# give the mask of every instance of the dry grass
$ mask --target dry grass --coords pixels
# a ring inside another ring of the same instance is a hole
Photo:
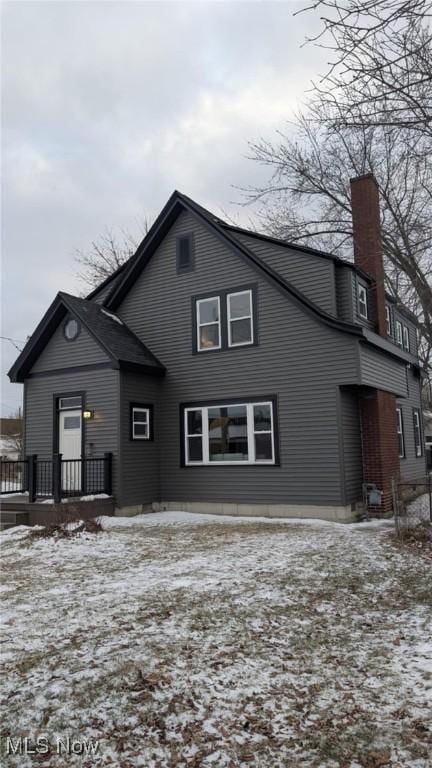
[[[432,671],[425,670],[422,645],[431,629],[432,575],[415,551],[394,546],[388,535],[367,530],[361,533],[342,526],[311,526],[238,522],[231,524],[145,527],[95,535],[85,532],[71,539],[43,538],[6,546],[5,573],[10,612],[6,614],[7,664],[3,693],[3,734],[70,733],[100,741],[100,762],[74,761],[70,765],[160,768],[245,768],[379,768],[384,766],[430,768]],[[52,754],[44,764],[51,768],[65,765]],[[11,765],[32,765],[8,759]]]

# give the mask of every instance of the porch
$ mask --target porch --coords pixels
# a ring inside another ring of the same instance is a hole
[[[0,496],[6,496],[24,494],[28,494],[28,502],[32,503],[39,499],[48,499],[52,498],[55,503],[60,503],[64,499],[103,494],[111,497],[112,491],[112,456],[111,452],[106,452],[103,457],[83,457],[75,459],[64,459],[62,454],[54,454],[52,458],[46,459],[40,459],[35,453],[22,460],[0,460]]]

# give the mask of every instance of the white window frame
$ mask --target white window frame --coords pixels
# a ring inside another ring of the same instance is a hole
[[[150,440],[150,409],[145,407],[133,406],[132,405],[131,414],[132,427],[131,431],[133,440]],[[135,434],[135,425],[146,425],[146,435],[139,435]],[[135,419],[135,413],[146,414],[146,418],[142,420]]]
[[[273,401],[258,401],[249,402],[223,402],[206,406],[189,406],[184,409],[184,454],[186,466],[226,466],[271,465],[275,465],[275,442],[274,415],[273,411],[274,407]],[[246,407],[247,421],[248,459],[240,461],[210,461],[209,450],[208,409],[217,408],[234,407],[232,406]],[[188,412],[201,411],[202,425],[202,461],[189,461],[189,452],[188,437],[198,437],[197,432],[189,436],[188,429]],[[255,452],[255,434],[268,434],[271,433],[272,459],[256,459]],[[254,406],[265,405],[270,406],[271,421],[271,430],[266,430],[256,431],[254,421]]]
[[[78,395],[74,396],[72,395],[70,396],[64,396],[63,398],[61,395],[58,399],[58,410],[82,410],[82,396]],[[78,401],[79,399],[79,403],[72,403],[69,401]]]
[[[388,336],[392,336],[392,326],[391,311],[389,305],[386,305],[385,309],[386,315],[386,326],[387,334]]]
[[[254,334],[253,311],[253,294],[251,289],[247,289],[230,293],[228,293],[226,298],[227,304],[228,343],[228,347],[236,347],[250,345],[254,343]],[[231,323],[240,320],[250,320],[251,336],[250,340],[242,342],[232,342]],[[249,314],[243,316],[232,318],[231,315],[231,303],[230,301],[231,297],[240,296],[248,293],[249,297],[250,310]]]
[[[367,291],[366,287],[362,284],[358,282],[357,290],[358,306],[358,310],[359,316],[364,319],[368,319],[368,310],[367,295]],[[365,309],[362,313],[362,308],[363,304]]]
[[[196,315],[197,337],[197,352],[211,352],[221,348],[221,308],[220,295],[211,296],[196,300]],[[217,322],[218,328],[218,345],[210,347],[201,347],[201,343],[200,328],[210,325],[216,325]],[[218,320],[209,322],[200,323],[200,305],[209,301],[217,301],[218,307]]]
[[[420,415],[418,409],[413,409],[413,419],[414,443],[415,455],[417,459],[423,456],[422,443],[422,435],[420,419]],[[418,442],[417,444],[416,437],[416,429],[418,434]]]
[[[395,332],[395,336],[396,344],[401,347],[403,347],[403,338],[402,325],[401,321],[397,320],[396,319],[395,327],[396,331]]]
[[[410,347],[409,330],[408,328],[405,324],[403,327],[403,347],[406,351],[410,351]]]
[[[396,428],[397,434],[401,437],[402,453],[399,449],[399,458],[405,458],[406,453],[405,452],[405,441],[403,424],[402,409],[398,407],[396,408],[397,424],[397,430]]]

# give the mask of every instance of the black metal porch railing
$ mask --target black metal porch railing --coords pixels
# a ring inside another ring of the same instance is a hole
[[[8,460],[0,459],[0,494],[6,494],[23,493],[28,490],[28,464],[27,460]]]
[[[39,459],[36,454],[28,456],[25,460],[16,461],[0,460],[0,493],[5,494],[29,492],[29,502],[34,502],[38,498],[53,498],[55,502],[59,502],[62,498],[77,497],[104,493],[108,495],[112,495],[112,453],[105,453],[103,457],[97,458],[63,459],[61,454],[54,455],[52,459]]]

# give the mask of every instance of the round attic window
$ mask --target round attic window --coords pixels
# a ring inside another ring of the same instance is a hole
[[[80,331],[80,327],[78,321],[74,319],[70,319],[65,323],[64,330],[64,335],[67,340],[74,340],[78,336]]]

